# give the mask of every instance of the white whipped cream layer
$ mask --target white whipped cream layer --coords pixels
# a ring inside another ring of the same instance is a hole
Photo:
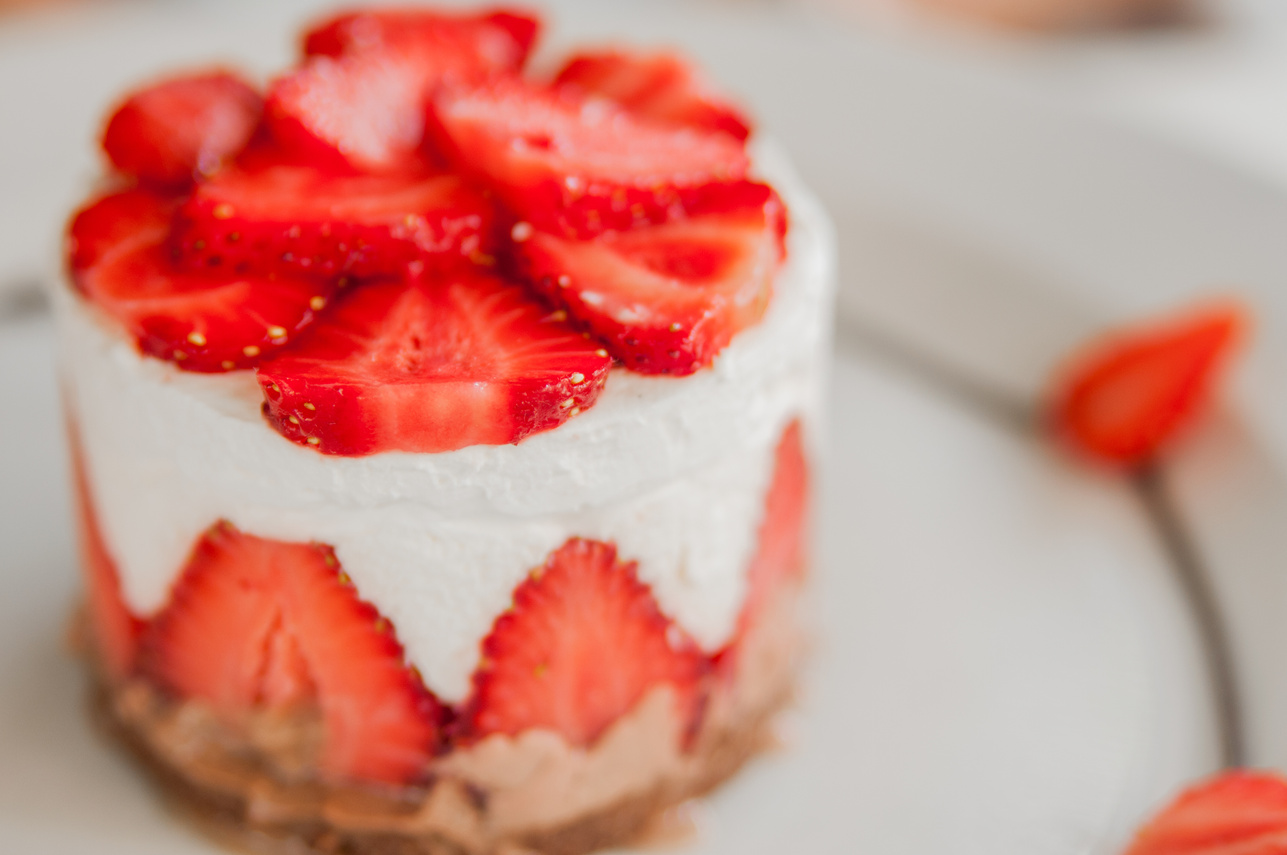
[[[79,432],[100,529],[119,570],[125,599],[142,616],[161,608],[197,537],[219,518],[260,537],[329,543],[362,596],[393,623],[408,656],[432,691],[449,703],[466,698],[482,641],[526,574],[571,536],[615,541],[622,559],[639,561],[639,577],[651,586],[662,609],[709,651],[730,639],[740,606],[777,438],[793,416],[816,425],[829,350],[835,270],[834,239],[826,215],[777,150],[761,144],[756,161],[787,202],[791,218],[787,256],[763,321],[738,335],[710,368],[687,378],[649,377],[614,368],[596,405],[556,429],[507,446],[476,446],[439,454],[386,453],[358,458],[325,456],[280,437],[260,416],[261,396],[252,372],[210,375],[183,372],[166,362],[141,356],[125,332],[63,286],[55,295],[65,392]]]

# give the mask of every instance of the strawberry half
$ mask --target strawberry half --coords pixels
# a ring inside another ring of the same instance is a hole
[[[261,95],[239,77],[225,71],[212,71],[173,78],[131,94],[110,116],[100,144],[116,169],[147,183],[164,187],[179,187],[217,172],[222,165],[245,146],[257,126],[263,107]]]
[[[401,784],[418,778],[435,751],[441,710],[403,658],[403,651],[391,627],[370,604],[361,601],[328,546],[269,540],[245,534],[223,521],[202,536],[171,593],[171,600],[147,628],[141,655],[145,672],[179,697],[200,699],[232,721],[249,712],[317,705],[326,729],[320,767],[327,777]]]
[[[335,57],[358,52],[391,48],[449,59],[452,65],[461,68],[475,67],[480,75],[520,71],[539,33],[541,24],[535,16],[519,10],[500,10],[477,15],[456,15],[423,9],[366,10],[343,13],[317,25],[306,33],[303,40],[304,53],[309,56],[322,55]]]
[[[447,159],[489,184],[524,219],[542,229],[589,237],[607,230],[665,221],[696,209],[725,209],[744,198],[748,160],[741,144],[727,135],[640,121],[618,107],[602,100],[581,101],[564,92],[534,87],[510,78],[469,90],[443,89],[433,101],[429,135]]]
[[[604,385],[611,362],[607,354],[529,298],[522,289],[490,276],[466,272],[444,279],[415,278],[364,285],[345,297],[302,344],[259,366],[258,379],[266,397],[265,414],[272,425],[287,438],[326,453],[354,456],[386,451],[441,452],[472,445],[516,443],[532,433],[551,429],[592,405]]]
[[[1276,773],[1238,770],[1224,773],[1185,792],[1139,831],[1124,855],[1282,855],[1287,852],[1287,781]]]
[[[71,435],[71,462],[73,471],[80,557],[88,595],[88,616],[98,662],[111,679],[123,679],[132,672],[144,623],[130,611],[122,596],[118,571],[102,537],[90,494],[80,444],[74,428],[69,431]]]
[[[613,545],[573,538],[556,551],[515,590],[513,607],[499,618],[482,645],[483,663],[474,676],[475,692],[467,719],[474,735],[502,734],[515,735],[536,727],[561,733],[573,746],[592,744],[611,724],[634,707],[651,687],[669,683],[677,691],[681,716],[696,717],[701,686],[707,667],[706,660],[682,632],[659,612],[650,589],[637,580],[634,562],[621,563]]]
[[[177,270],[167,245],[175,202],[144,190],[129,190],[99,199],[74,217],[69,230],[69,253],[74,281],[80,292],[118,321],[134,336],[142,353],[173,361],[186,371],[217,372],[254,366],[262,355],[283,345],[309,324],[330,295],[332,286],[296,276],[199,274]]]
[[[1203,412],[1224,366],[1243,339],[1250,323],[1244,310],[1235,304],[1202,308],[1173,319],[1120,331],[1082,354],[1057,380],[1050,414],[1055,430],[1080,452],[1121,466],[1143,463]]]
[[[183,263],[199,268],[220,265],[226,270],[371,277],[476,259],[491,251],[492,206],[458,176],[420,171],[402,174],[337,176],[311,167],[276,163],[261,167],[230,169],[200,185],[180,210],[177,243]]]
[[[537,26],[533,19],[530,33],[525,33],[516,15],[456,17],[407,9],[403,11],[350,13],[322,25],[305,37],[305,49],[310,55],[300,69],[279,79],[270,87],[265,116],[272,134],[282,145],[302,156],[333,167],[340,165],[374,172],[403,166],[414,161],[423,135],[425,99],[439,86],[471,84],[521,68]]]
[[[518,244],[519,264],[535,287],[566,310],[608,345],[608,350],[632,370],[652,374],[688,375],[708,365],[738,332],[759,321],[767,307],[782,252],[783,211],[777,197],[764,185],[751,185],[762,188],[768,200],[755,207],[732,212],[703,215],[617,233],[606,233],[595,240],[581,241],[516,227],[514,233],[524,239]]]
[[[677,55],[669,53],[646,54],[612,50],[602,52],[580,53],[571,57],[554,79],[555,87],[571,87],[582,96],[595,95],[615,101],[635,115],[649,120],[727,133],[738,141],[746,141],[751,131],[749,123],[737,109],[710,94],[691,66]]]

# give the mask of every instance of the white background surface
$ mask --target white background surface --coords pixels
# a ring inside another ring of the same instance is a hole
[[[853,29],[778,5],[741,3],[651,4],[564,2],[555,16],[556,35],[614,34],[634,40],[683,42],[754,106],[832,208],[842,232],[846,312],[1007,398],[1031,402],[1058,354],[1107,319],[1161,306],[1227,281],[1255,302],[1262,335],[1224,416],[1180,450],[1168,473],[1238,624],[1235,643],[1249,700],[1249,738],[1259,760],[1286,762],[1287,693],[1277,679],[1276,567],[1285,492],[1276,473],[1287,445],[1287,399],[1270,393],[1287,362],[1284,240],[1287,228],[1287,113],[1270,107],[1287,86],[1287,20],[1267,3],[1222,6],[1216,23],[1188,32],[1037,45],[863,24]],[[1123,480],[1076,467],[1035,440],[954,400],[868,350],[843,348],[834,379],[833,455],[826,467],[819,576],[821,649],[790,751],[761,763],[713,801],[697,852],[1110,853],[1147,808],[1218,762],[1211,696],[1189,614],[1146,518]],[[54,374],[44,319],[0,328],[0,574],[0,841],[19,852],[180,853],[210,849],[162,814],[124,763],[90,737],[82,721],[78,673],[59,651],[60,625],[75,592]],[[0,284],[48,272],[58,225],[97,169],[89,141],[106,102],[125,85],[169,66],[226,57],[264,71],[285,62],[304,3],[110,5],[86,21],[34,18],[0,30]]]

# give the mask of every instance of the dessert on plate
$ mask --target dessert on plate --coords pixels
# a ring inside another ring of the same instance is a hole
[[[764,747],[773,718],[792,695],[802,636],[795,606],[806,575],[809,488],[827,356],[834,255],[825,216],[779,154],[679,56],[607,48],[574,54],[552,75],[524,72],[541,23],[526,11],[446,12],[400,9],[340,14],[307,30],[299,64],[261,88],[223,68],[172,76],[132,93],[112,113],[101,140],[112,169],[68,226],[68,282],[55,296],[86,587],[81,629],[100,719],[186,807],[224,836],[269,850],[362,853],[582,852],[634,838],[673,805],[713,788]]]

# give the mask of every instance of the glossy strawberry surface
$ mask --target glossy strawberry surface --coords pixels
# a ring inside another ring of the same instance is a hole
[[[258,380],[265,393],[265,412],[271,424],[287,438],[329,454],[362,455],[385,451],[441,452],[470,445],[515,443],[535,432],[550,429],[592,405],[604,385],[611,362],[607,354],[515,285],[485,274],[463,273],[443,278],[408,278],[364,285],[347,294],[306,342],[259,367]]]
[[[261,116],[263,101],[258,92],[238,76],[228,71],[216,70],[174,77],[130,94],[111,116],[103,132],[102,147],[115,168],[143,182],[164,187],[182,187],[197,179],[214,174],[249,141]]]
[[[430,138],[447,159],[492,188],[521,218],[541,229],[582,237],[680,218],[690,210],[727,208],[744,193],[748,161],[740,143],[726,134],[646,123],[604,100],[585,100],[510,79],[474,88],[443,90],[432,102]]]
[[[200,185],[180,209],[175,241],[182,265],[197,269],[221,268],[232,273],[248,272],[368,277],[423,271],[427,268],[465,263],[493,252],[493,206],[458,176],[415,168],[399,173],[336,175],[315,167],[272,160],[229,170]]]
[[[1180,316],[1136,325],[1116,332],[1077,355],[1056,380],[1050,412],[1053,429],[1074,448],[1088,456],[1119,465],[1136,465],[1151,458],[1179,433],[1195,421],[1207,408],[1215,382],[1244,338],[1250,321],[1241,306],[1227,304],[1200,308]]]
[[[99,199],[76,216],[69,230],[73,279],[78,290],[128,330],[144,353],[174,362],[187,371],[216,372],[252,367],[266,354],[285,345],[314,320],[315,307],[324,305],[333,287],[329,282],[271,274],[230,274],[185,271],[176,266],[168,242],[175,201],[143,190],[128,190]]]
[[[767,202],[735,212],[694,216],[655,226],[645,226],[591,240],[576,240],[545,232],[522,233],[516,250],[528,280],[550,300],[565,307],[574,318],[606,343],[610,352],[632,370],[650,374],[687,375],[709,365],[736,334],[760,320],[771,297],[774,277],[782,255],[780,202],[764,187]]]

